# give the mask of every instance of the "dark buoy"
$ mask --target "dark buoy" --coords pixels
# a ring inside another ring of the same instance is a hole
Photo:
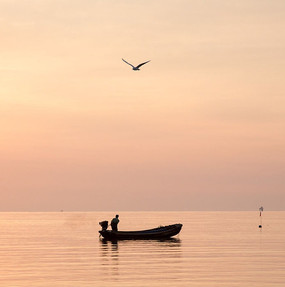
[[[262,228],[262,213],[264,209],[262,205],[259,209],[260,213],[260,223],[259,228]]]

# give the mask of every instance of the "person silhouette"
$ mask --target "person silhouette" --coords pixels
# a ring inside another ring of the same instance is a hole
[[[119,215],[116,215],[115,218],[112,219],[111,223],[112,231],[118,231]]]

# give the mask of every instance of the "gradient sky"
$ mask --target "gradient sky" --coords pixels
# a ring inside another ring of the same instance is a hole
[[[0,0],[0,136],[0,211],[40,211],[165,210],[257,210],[261,204],[268,210],[285,210],[285,13],[285,0],[176,0]],[[152,60],[136,73],[121,60],[122,57],[134,64]]]

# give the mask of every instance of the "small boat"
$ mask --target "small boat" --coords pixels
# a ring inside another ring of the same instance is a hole
[[[157,228],[145,230],[137,231],[114,231],[108,230],[101,225],[103,229],[99,231],[100,235],[106,240],[151,240],[151,239],[155,240],[166,239],[176,235],[179,233],[182,227],[182,224],[172,224],[174,225],[162,226]]]

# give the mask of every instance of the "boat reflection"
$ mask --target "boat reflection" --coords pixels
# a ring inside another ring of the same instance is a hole
[[[99,244],[101,252],[100,261],[100,266],[101,272],[107,279],[116,282],[127,276],[132,276],[130,273],[126,274],[126,266],[132,266],[134,272],[140,273],[139,270],[147,268],[151,265],[157,270],[159,270],[167,265],[171,264],[173,268],[180,265],[183,259],[182,256],[182,247],[181,249],[182,241],[178,238],[169,238],[171,239],[157,240],[131,240],[109,241],[101,239]]]
[[[137,243],[146,243],[148,246],[148,243],[152,244],[159,243],[171,246],[179,246],[181,243],[181,239],[177,238],[173,238],[154,240],[105,240],[104,238],[100,238],[101,246],[104,247],[108,246],[108,244],[111,244],[111,246],[116,246],[116,249],[118,249],[118,247],[119,243],[126,244],[124,243],[130,242],[130,245],[134,245],[132,243],[136,242]]]
[[[130,256],[130,255],[135,256],[139,253],[142,255],[149,253],[153,256],[160,256],[164,254],[165,256],[179,258],[181,255],[181,247],[182,241],[178,238],[169,238],[171,239],[157,240],[119,240],[109,241],[104,239],[100,239],[101,253],[101,258],[106,260],[113,259],[119,261],[119,256],[121,252],[123,257]]]
[[[113,257],[118,257],[118,242],[116,241],[112,241],[100,240],[101,244],[102,256],[105,257],[105,256],[110,254],[112,258]]]
[[[101,261],[100,259],[101,272],[107,278],[111,276],[113,277],[111,278],[118,278],[119,272],[119,259],[118,244],[115,242],[109,242],[104,240],[100,240],[101,250]]]

